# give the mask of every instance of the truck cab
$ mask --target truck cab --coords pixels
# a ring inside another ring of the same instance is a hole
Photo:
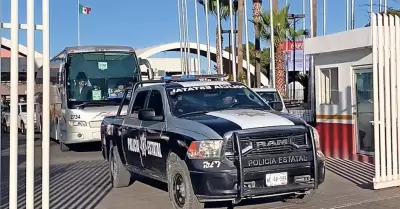
[[[325,178],[325,158],[319,147],[319,136],[316,130],[302,120],[289,114],[273,110],[261,97],[242,83],[208,79],[203,76],[183,77],[179,78],[171,77],[159,81],[139,82],[133,88],[126,91],[123,100],[129,100],[129,106],[121,104],[116,115],[105,117],[101,125],[102,156],[110,165],[111,182],[114,188],[130,186],[131,179],[136,174],[167,183],[173,209],[190,208],[203,208],[206,202],[230,201],[235,204],[245,199],[281,196],[287,201],[298,202],[309,200]],[[143,85],[150,82],[155,85]]]

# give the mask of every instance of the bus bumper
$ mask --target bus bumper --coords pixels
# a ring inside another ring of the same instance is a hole
[[[61,137],[63,143],[66,144],[75,144],[79,143],[96,142],[100,142],[101,140],[100,128],[80,127],[69,127],[68,131],[65,133],[66,137]]]

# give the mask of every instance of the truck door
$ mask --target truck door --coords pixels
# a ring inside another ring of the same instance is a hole
[[[127,117],[124,120],[122,124],[121,129],[122,144],[125,155],[125,160],[126,158],[128,164],[136,167],[142,170],[143,166],[142,156],[143,156],[142,152],[140,148],[140,141],[139,130],[141,127],[141,122],[138,118],[137,114],[140,109],[144,108],[147,97],[149,92],[147,89],[143,91],[139,91],[136,95],[133,102],[130,113],[127,113]]]
[[[168,138],[164,133],[166,123],[165,121],[164,106],[165,102],[163,99],[162,93],[158,90],[152,90],[150,94],[146,108],[155,110],[156,116],[163,116],[164,119],[161,121],[142,121],[142,127],[139,132],[141,136],[145,135],[146,143],[146,154],[143,159],[144,165],[146,169],[162,174],[166,173],[165,172],[166,164],[166,158],[168,155]]]

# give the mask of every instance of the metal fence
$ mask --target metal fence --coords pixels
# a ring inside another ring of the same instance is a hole
[[[312,107],[311,101],[306,101],[310,99],[306,96],[309,96],[305,93],[307,89],[298,89],[298,90],[294,92],[295,97],[293,99],[293,91],[291,91],[287,92],[286,97],[287,98],[284,98],[285,105],[289,112],[303,119],[308,123],[312,125],[316,124],[315,123],[315,111]]]
[[[41,30],[43,34],[42,44],[43,64],[43,106],[49,106],[49,84],[50,80],[49,61],[49,0],[42,0],[42,9],[37,9],[42,11],[42,25],[35,24],[35,4],[34,0],[27,0],[26,10],[27,24],[19,24],[25,20],[19,21],[19,11],[25,11],[25,9],[19,7],[19,0],[12,0],[10,5],[11,23],[5,23],[1,22],[1,30],[5,29],[10,30],[11,34],[10,81],[10,145],[9,152],[10,156],[9,171],[9,209],[16,209],[18,206],[18,126],[17,122],[18,112],[18,89],[19,47],[19,30],[27,30],[27,107],[26,162],[26,204],[25,208],[32,209],[35,207],[34,196],[34,179],[35,175],[34,170],[34,118],[35,70],[35,30]],[[42,143],[42,208],[49,209],[49,165],[50,153],[49,148],[50,144],[49,131],[49,112],[44,111],[43,116]]]
[[[399,71],[400,67],[400,17],[383,14],[372,14],[371,19],[373,58],[373,83],[374,119],[373,123],[374,129],[375,157],[375,168],[374,189],[378,189],[397,186],[400,186],[400,174],[399,170],[400,154],[400,144],[398,135],[400,127],[399,119],[400,117],[400,89],[397,87],[400,82],[400,75]]]

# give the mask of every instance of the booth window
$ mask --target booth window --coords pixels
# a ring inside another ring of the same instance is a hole
[[[339,104],[339,100],[338,81],[338,68],[331,68],[329,69],[321,69],[320,78],[320,83],[321,95],[320,93],[321,99],[320,97],[321,104],[332,104],[336,105]]]

